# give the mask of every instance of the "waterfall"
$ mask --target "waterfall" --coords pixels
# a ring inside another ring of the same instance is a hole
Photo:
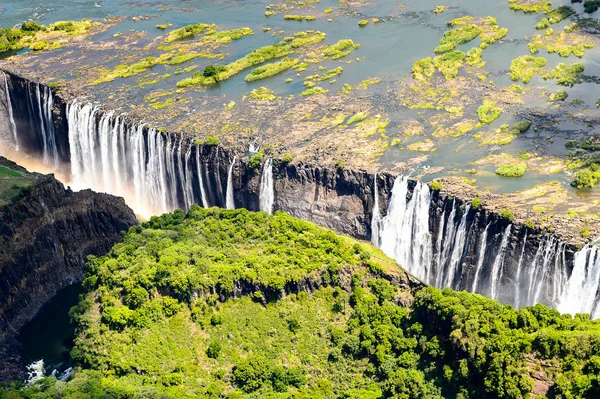
[[[448,258],[453,248],[449,243],[453,243],[455,241],[456,233],[456,225],[454,220],[456,213],[456,205],[455,207],[456,200],[454,199],[451,206],[452,208],[450,215],[449,215],[439,248],[440,254],[439,258],[440,258],[439,262],[437,266],[437,276],[435,282],[435,287],[443,287],[443,279],[445,267]],[[447,245],[443,246],[444,242]]]
[[[234,193],[233,182],[233,169],[236,161],[236,157],[235,155],[228,170],[227,184],[226,195],[226,209],[231,209],[229,210],[235,209]]]
[[[487,248],[487,239],[489,227],[492,223],[490,221],[486,226],[483,233],[480,241],[480,245],[478,255],[478,259],[472,287],[471,292],[477,293],[477,288],[479,279],[479,275],[485,259],[485,252]]]
[[[522,249],[520,255],[517,266],[515,281],[514,305],[518,308],[520,304],[520,286],[523,260],[525,252],[527,241],[528,230],[526,229],[524,237]]]
[[[467,234],[467,219],[470,209],[470,205],[468,205],[462,217],[456,234],[456,238],[452,247],[452,253],[449,266],[447,270],[447,277],[443,286],[454,287],[454,280],[456,272],[460,264],[460,262],[464,254],[465,246],[465,242]]]
[[[565,313],[589,313],[594,317],[600,317],[600,307],[598,295],[600,286],[600,251],[597,246],[587,245],[575,254],[573,270],[559,301],[558,310]]]
[[[199,186],[201,197],[201,201],[202,205],[204,208],[208,208],[208,202],[206,194],[205,189],[203,178],[203,171],[199,148],[196,152],[196,156],[197,174],[199,182]]]
[[[185,208],[187,211],[191,207],[194,202],[194,197],[192,181],[193,181],[192,170],[190,162],[192,150],[192,146],[189,145],[186,152],[185,157],[185,175],[184,179],[185,183],[184,197],[185,203]]]
[[[503,265],[504,264],[505,252],[508,245],[509,239],[511,232],[512,224],[509,224],[506,228],[503,234],[499,250],[497,254],[493,264],[491,273],[490,296],[493,299],[497,299],[499,289],[499,285],[501,281],[501,277]]]
[[[36,95],[38,107],[38,114],[40,121],[40,130],[42,135],[43,155],[43,164],[56,168],[58,167],[58,154],[56,142],[56,138],[54,124],[54,119],[52,114],[52,110],[54,105],[53,96],[50,88],[41,86],[40,84],[35,84]]]
[[[76,101],[67,107],[71,161],[72,185],[74,189],[89,188],[125,197],[137,212],[145,216],[160,214],[179,208],[189,209],[193,203],[202,201],[203,206],[208,207],[202,179],[199,149],[183,136],[177,136],[163,133],[153,128],[128,124],[124,115],[115,116],[114,110],[100,115],[98,107],[89,103],[81,103]],[[201,198],[195,199],[193,186],[194,176],[192,154],[195,147],[196,152]]]
[[[260,192],[259,199],[260,211],[263,211],[272,214],[274,199],[273,169],[273,164],[272,159],[268,159],[265,163],[263,168],[260,185]]]
[[[549,267],[554,256],[557,243],[557,240],[551,236],[541,240],[533,261],[529,267],[529,281],[527,293],[527,300],[525,305],[532,305],[538,302],[539,295],[549,272]]]
[[[6,96],[9,119],[12,129],[14,141],[16,151],[19,151],[19,144],[16,125],[15,123],[12,105],[9,86],[6,72],[3,72],[4,78]]]
[[[416,276],[425,279],[429,277],[431,262],[431,236],[429,232],[429,217],[430,195],[429,187],[425,184],[418,182],[414,188],[411,200],[407,202],[408,186],[408,178],[400,175],[394,182],[387,215],[382,221],[381,238],[381,249],[389,256],[395,259],[410,272]]]
[[[379,247],[381,239],[380,236],[380,228],[381,220],[379,200],[379,196],[377,182],[377,173],[374,176],[374,205],[372,213],[371,226],[371,241],[375,247]]]

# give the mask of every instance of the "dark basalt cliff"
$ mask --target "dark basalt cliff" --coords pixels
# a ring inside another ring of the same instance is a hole
[[[65,286],[82,281],[85,263],[88,255],[103,255],[121,238],[119,233],[138,223],[132,209],[126,206],[124,200],[110,195],[96,193],[89,190],[73,192],[52,177],[39,175],[34,181],[30,190],[0,210],[0,360],[0,380],[22,378],[23,369],[20,365],[18,350],[15,337],[21,327],[34,318],[43,305]],[[19,167],[1,157],[0,163],[14,169]]]

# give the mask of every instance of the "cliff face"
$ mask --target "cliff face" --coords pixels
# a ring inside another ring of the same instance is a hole
[[[43,305],[65,286],[82,281],[85,262],[88,255],[103,255],[120,239],[120,232],[138,223],[134,214],[125,204],[123,199],[104,194],[95,193],[89,190],[74,193],[52,177],[39,175],[32,184],[31,190],[7,205],[0,212],[0,359],[0,379],[21,378],[22,369],[15,366],[19,360],[15,337],[19,329],[34,317]],[[0,165],[10,165],[12,170],[19,167],[1,158]]]
[[[53,107],[42,107],[42,119],[50,121],[54,129],[38,129],[35,135],[23,131],[28,123],[17,123],[17,135],[24,151],[49,165],[60,165],[70,173],[75,184],[127,196],[128,203],[141,213],[154,215],[180,208],[186,209],[195,203],[208,207],[233,205],[255,211],[261,210],[261,195],[273,200],[271,211],[279,210],[356,238],[373,241],[411,273],[428,284],[479,293],[519,307],[540,302],[567,312],[588,312],[600,318],[600,295],[593,274],[597,250],[579,249],[572,241],[536,228],[527,227],[522,219],[511,220],[483,207],[471,208],[471,196],[430,190],[428,186],[413,180],[385,173],[375,176],[364,171],[272,161],[272,171],[265,173],[266,158],[251,168],[247,153],[225,149],[217,145],[199,145],[192,136],[163,132],[92,104],[77,101],[67,104],[60,96],[50,95],[35,83],[10,75],[8,87],[14,104],[12,108],[15,120],[33,120],[29,125],[35,125],[35,112],[26,111],[52,98]],[[583,285],[591,293],[583,298],[578,293]],[[572,274],[577,259],[584,271]]]

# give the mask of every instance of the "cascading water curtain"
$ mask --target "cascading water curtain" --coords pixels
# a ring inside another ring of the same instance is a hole
[[[429,284],[441,288],[448,286],[455,289],[467,289],[518,307],[530,306],[540,302],[568,313],[584,312],[591,313],[593,317],[600,317],[600,250],[594,246],[587,246],[576,253],[572,272],[569,277],[565,253],[567,245],[552,236],[542,237],[532,257],[526,249],[529,244],[527,229],[515,249],[515,255],[511,254],[508,248],[515,230],[513,225],[492,229],[494,223],[502,223],[496,219],[488,222],[480,233],[469,218],[470,207],[461,210],[455,200],[447,203],[439,217],[434,240],[430,230],[436,225],[430,221],[431,192],[426,184],[416,182],[413,191],[409,192],[409,179],[400,175],[394,182],[386,216],[381,217],[379,207],[379,195],[375,176],[374,206],[371,224],[372,242],[416,277]],[[464,266],[472,239],[471,252],[468,262],[472,263],[472,271],[465,273]],[[490,237],[490,230],[498,231]]]
[[[259,199],[260,211],[266,212],[272,215],[274,200],[274,193],[273,170],[273,164],[272,159],[268,159],[264,164],[261,178]]]
[[[89,188],[125,197],[129,204],[139,213],[145,216],[161,214],[178,208],[189,209],[193,203],[201,203],[204,207],[208,206],[202,177],[203,167],[197,146],[195,162],[192,157],[193,145],[190,139],[180,136],[165,134],[155,129],[127,123],[125,115],[115,115],[114,111],[100,113],[96,104],[75,102],[68,106],[69,140],[70,145],[72,182],[74,189]],[[199,190],[193,189],[198,184]]]
[[[232,210],[235,209],[234,191],[233,184],[233,169],[237,158],[235,155],[229,167],[228,172],[227,182],[226,197],[226,209]]]
[[[7,75],[4,71],[3,73],[5,89],[7,108],[10,126],[12,133],[15,149],[17,151],[19,151],[19,143],[17,129],[15,122],[14,117],[11,98],[10,92],[10,88]]]

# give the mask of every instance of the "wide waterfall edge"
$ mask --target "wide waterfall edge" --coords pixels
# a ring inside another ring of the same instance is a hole
[[[334,176],[336,181],[347,182],[350,177],[361,176],[360,181],[366,183],[362,188],[363,194],[370,193],[371,200],[362,198],[365,206],[364,218],[371,221],[373,216],[373,205],[372,201],[374,192],[373,188],[376,184],[376,179],[383,181],[392,182],[396,180],[397,176],[385,171],[378,172],[377,176],[363,170],[358,171],[342,169],[338,167],[330,166],[321,167],[302,163],[294,164],[285,162],[279,159],[270,156],[263,162],[273,162],[275,166],[275,183],[279,180],[298,176],[298,171],[317,171],[316,176],[313,183],[327,189],[327,183],[317,176]],[[247,164],[248,158],[240,148],[225,147],[219,144],[211,146],[226,156],[232,162],[228,167],[232,168],[235,161],[246,166],[244,170],[248,171]],[[435,196],[443,202],[452,197],[454,202],[458,202],[459,206],[467,206],[473,198],[459,198],[453,193],[435,192]],[[323,226],[331,228],[342,234],[347,234],[359,239],[367,240],[371,238],[371,226],[366,226],[367,235],[357,235],[350,231],[345,231],[329,226]],[[70,103],[58,92],[52,89],[53,94],[57,100],[58,105],[66,109]],[[184,132],[175,133],[165,132],[169,137],[181,137],[181,140],[196,140],[193,136],[188,135]],[[500,218],[499,214],[483,206],[476,211],[487,215],[487,217]],[[9,71],[3,71],[13,79],[23,80],[26,84],[32,83],[40,85],[40,83],[24,78]],[[579,248],[581,243],[572,243],[564,242],[565,247],[575,253]],[[534,229],[533,233],[545,237],[553,237],[557,239],[554,234],[548,234],[540,229]],[[306,220],[318,223],[310,212],[300,216]],[[512,223],[519,230],[528,231],[520,220]],[[285,207],[280,206],[275,195],[274,205],[274,210],[286,211]],[[105,111],[99,105],[98,112],[100,119],[108,112],[116,113],[112,111]],[[388,209],[385,205],[390,199],[389,195],[381,200],[382,204],[381,208]],[[409,179],[409,184],[413,189],[419,182],[413,179]],[[412,275],[408,269],[402,265],[405,271]],[[391,188],[388,183],[388,192],[391,192]],[[132,120],[130,124],[140,123]],[[289,173],[290,167],[294,172]],[[381,190],[377,189],[378,196]],[[230,191],[228,186],[225,191]],[[207,147],[203,143],[201,147]],[[261,170],[264,168],[255,168]],[[275,185],[275,194],[277,190]],[[238,176],[238,180],[242,177]],[[222,186],[219,190],[223,190]],[[422,280],[414,276],[418,280]]]

